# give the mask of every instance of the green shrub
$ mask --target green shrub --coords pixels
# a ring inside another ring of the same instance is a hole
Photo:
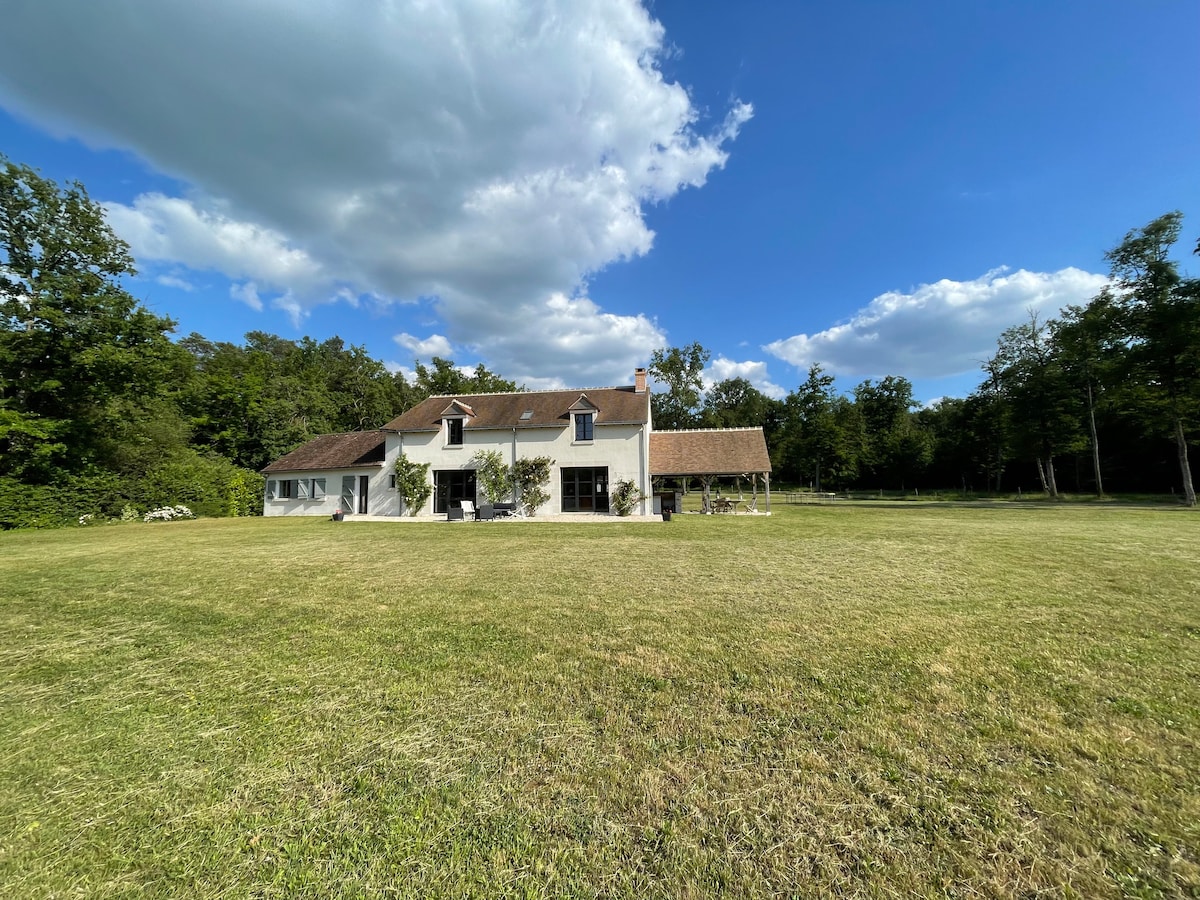
[[[224,514],[233,517],[262,515],[264,498],[264,476],[251,470],[234,467],[229,476],[226,486],[226,502]]]
[[[395,463],[396,477],[396,485],[405,513],[414,517],[422,508],[432,494],[433,488],[429,480],[430,465],[426,463],[416,463],[401,455]]]
[[[546,488],[550,479],[550,471],[555,462],[548,457],[518,458],[513,467],[513,479],[519,494],[519,501],[526,515],[534,517],[537,509],[550,499]]]
[[[475,464],[477,481],[488,503],[501,502],[511,495],[513,488],[513,476],[509,467],[505,464],[503,454],[498,451],[481,451],[476,453],[471,462]]]
[[[132,492],[139,505],[148,509],[186,505],[198,515],[211,517],[252,515],[261,514],[263,481],[262,476],[236,466],[225,458],[188,450],[153,468],[131,486]]]
[[[8,477],[0,477],[0,529],[27,528],[51,528],[78,524],[82,517],[89,516],[96,520],[119,517],[124,500],[121,481],[117,476],[102,474],[65,478],[59,483],[47,485],[30,485]]]
[[[645,498],[635,483],[631,480],[626,479],[618,482],[611,495],[611,502],[613,510],[620,516],[629,516],[639,502]]]

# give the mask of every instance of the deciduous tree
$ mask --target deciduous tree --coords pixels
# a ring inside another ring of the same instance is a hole
[[[417,402],[431,396],[462,394],[502,393],[520,390],[515,382],[503,378],[487,369],[482,363],[478,364],[470,375],[464,373],[453,361],[435,356],[428,367],[418,362],[415,366],[412,402]]]
[[[129,250],[105,222],[102,209],[78,182],[62,188],[30,168],[0,158],[0,473],[40,483],[110,464],[113,448],[109,437],[120,399],[138,402],[159,397],[168,391],[184,367],[184,357],[167,336],[175,324],[146,310],[124,288],[120,279],[135,273]]]
[[[874,479],[877,486],[896,485],[903,489],[924,471],[932,456],[932,441],[912,413],[918,404],[914,401],[912,383],[902,377],[889,376],[876,383],[868,380],[855,387],[855,403],[862,420],[865,437],[864,468]]]
[[[701,420],[705,427],[717,428],[767,426],[778,402],[759,391],[748,379],[737,377],[717,382],[705,394]]]
[[[998,340],[998,349],[992,361],[1001,394],[1009,408],[1008,422],[1013,445],[1017,451],[1035,463],[1043,489],[1050,497],[1057,498],[1059,493],[1054,462],[1058,454],[1079,448],[1082,444],[1080,406],[1064,372],[1061,359],[1052,344],[1050,327],[1035,312],[1031,312],[1028,322],[1007,329]]]
[[[1182,230],[1182,213],[1172,211],[1127,234],[1123,242],[1106,254],[1116,286],[1114,299],[1128,348],[1125,358],[1125,375],[1143,388],[1146,407],[1154,412],[1161,429],[1174,438],[1185,504],[1195,506],[1196,498],[1188,455],[1188,430],[1194,426],[1200,404],[1200,281],[1182,276],[1170,253]]]
[[[700,423],[700,409],[703,389],[702,372],[712,354],[700,344],[696,342],[683,348],[658,349],[652,352],[649,373],[654,380],[668,389],[664,392],[652,393],[651,402],[653,423],[656,429],[680,429],[697,427]]]

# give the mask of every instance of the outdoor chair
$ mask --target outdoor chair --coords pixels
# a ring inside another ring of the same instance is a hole
[[[475,513],[475,519],[478,521],[492,521],[496,518],[494,506],[486,504],[479,507]]]
[[[473,501],[463,500],[460,503],[464,519],[470,520],[474,520],[477,518],[474,503]]]
[[[460,503],[456,501],[451,501],[447,508],[447,521],[464,521],[464,511]]]

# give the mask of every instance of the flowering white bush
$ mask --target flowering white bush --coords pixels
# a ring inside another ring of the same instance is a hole
[[[78,522],[79,526],[87,526],[92,524],[94,520],[94,516],[91,514],[85,514],[80,516]]]
[[[143,521],[147,522],[156,521],[170,521],[180,519],[194,519],[196,515],[187,507],[182,505],[163,507],[149,511],[143,517]]]

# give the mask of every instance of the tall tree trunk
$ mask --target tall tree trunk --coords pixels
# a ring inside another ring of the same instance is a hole
[[[1175,420],[1177,449],[1183,483],[1184,501],[1187,506],[1192,507],[1196,506],[1196,497],[1188,459],[1187,443],[1183,425],[1182,418],[1177,416]]]
[[[1055,471],[1052,456],[1048,456],[1046,460],[1046,475],[1049,488],[1050,497],[1058,500],[1059,494],[1057,487]]]
[[[1039,457],[1035,459],[1037,472],[1043,493],[1049,494],[1049,489],[1043,464],[1043,460]]]
[[[1089,424],[1095,483],[1097,497],[1104,497],[1104,492],[1101,470],[1098,436],[1095,419],[1095,414],[1092,388],[1090,380],[1087,385],[1087,393]]]

